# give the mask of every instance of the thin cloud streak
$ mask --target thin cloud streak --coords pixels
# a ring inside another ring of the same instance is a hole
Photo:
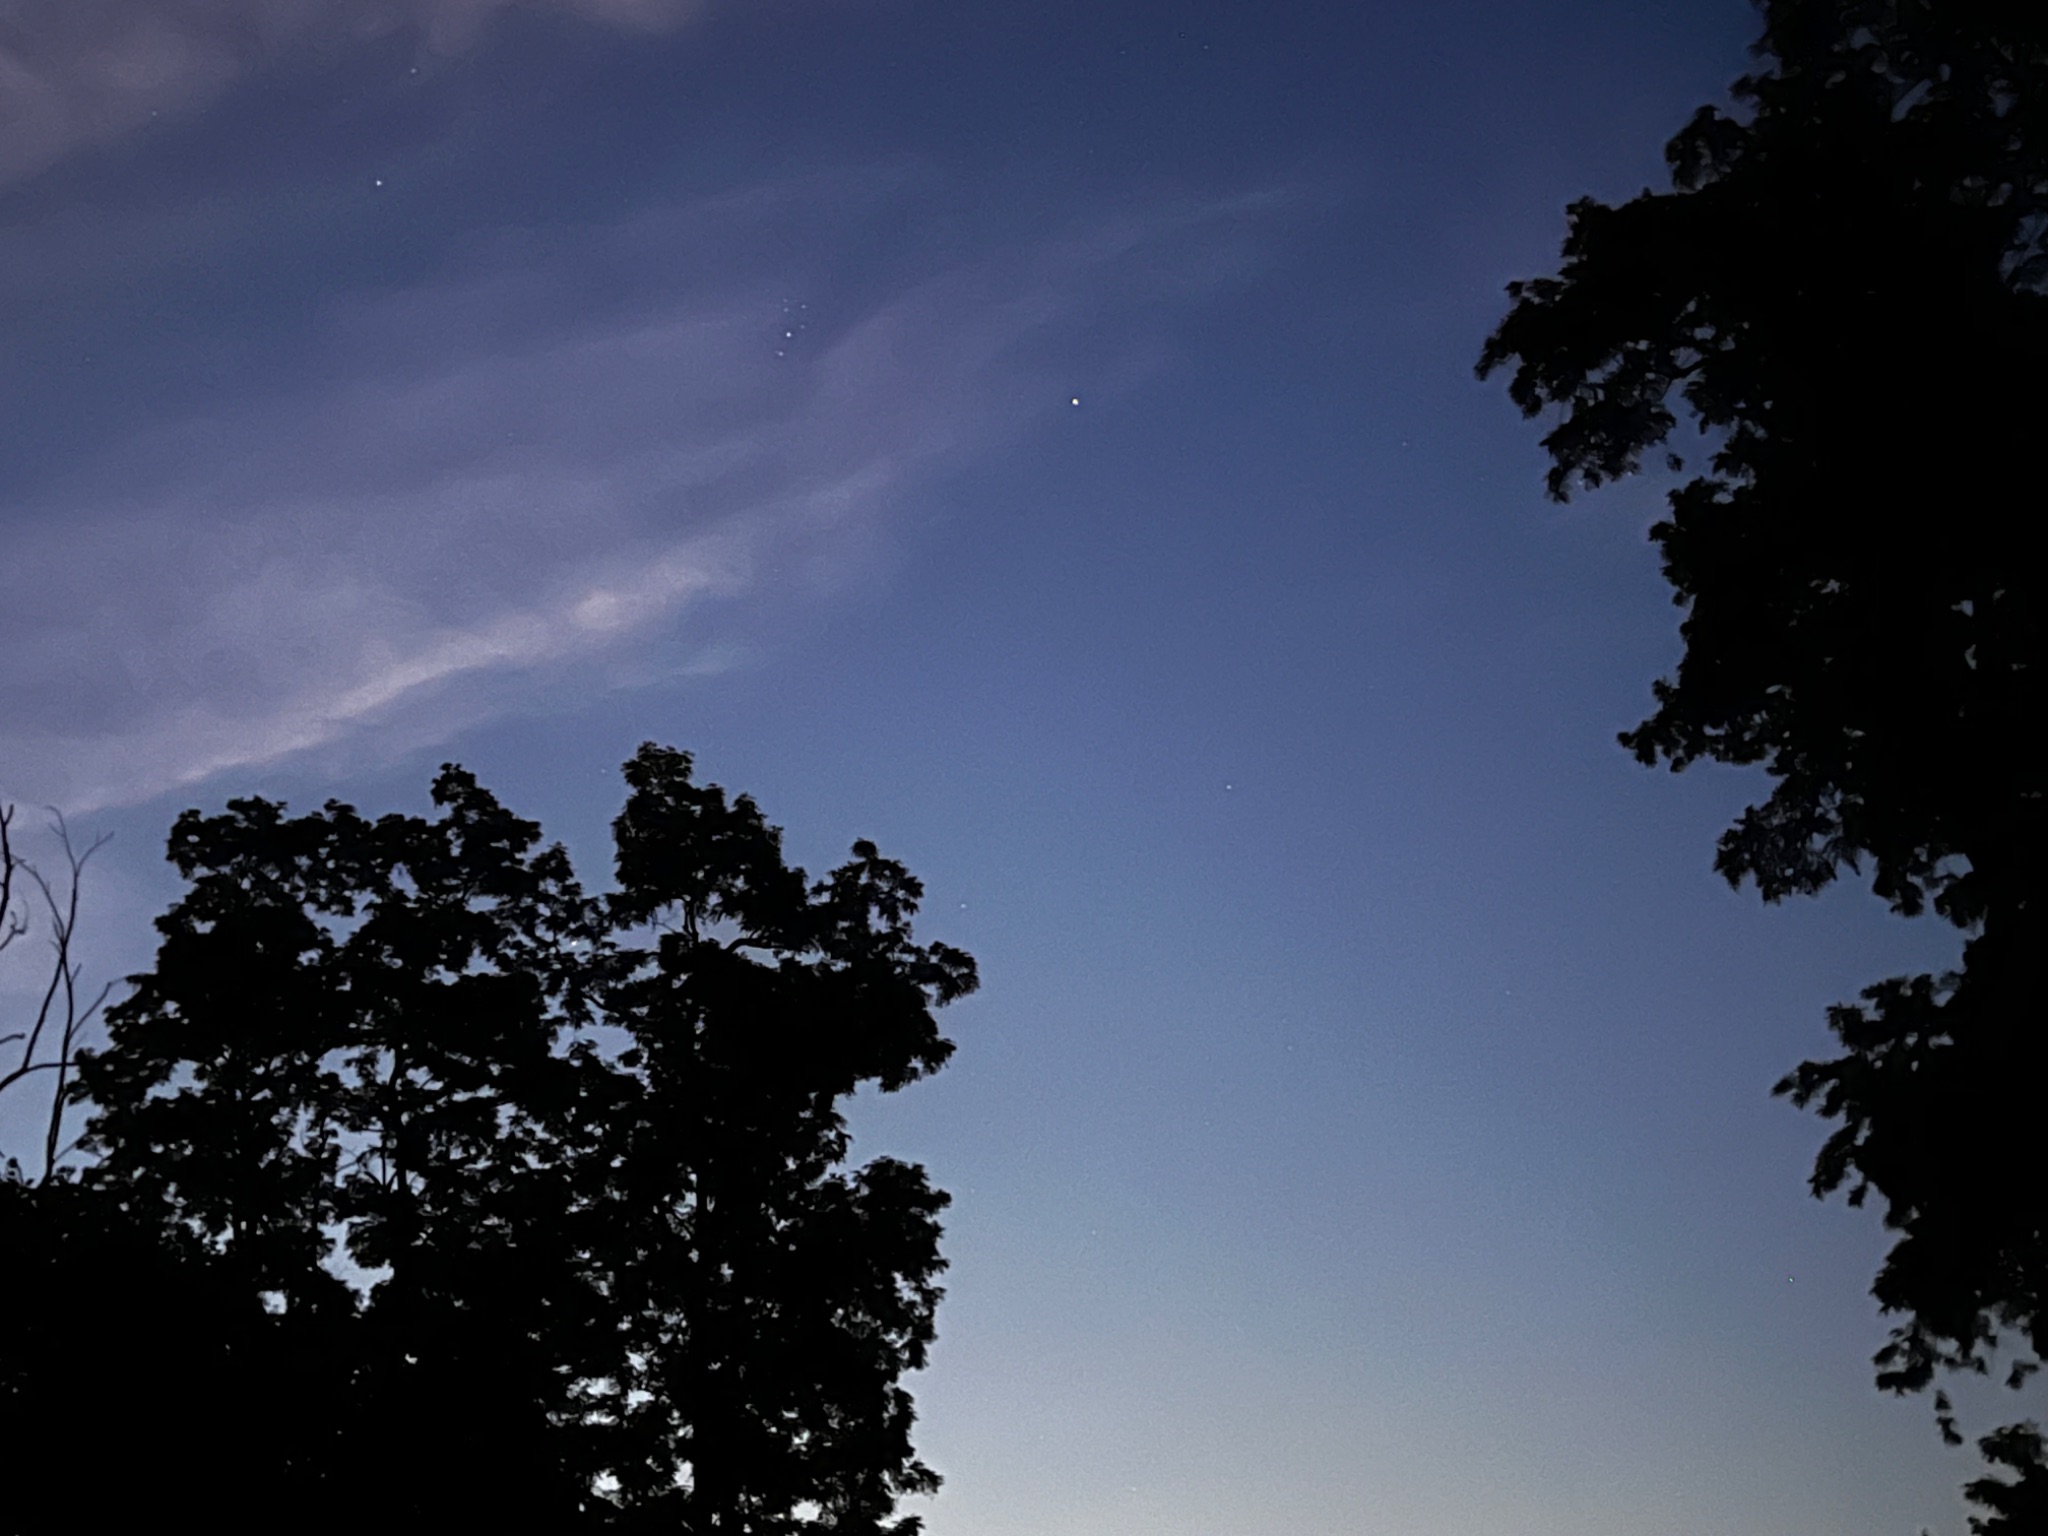
[[[326,677],[279,701],[272,712],[255,724],[222,713],[216,701],[202,700],[177,713],[137,744],[148,756],[166,759],[171,789],[228,769],[259,765],[332,742],[354,726],[373,719],[415,695],[481,671],[520,668],[573,659],[697,595],[731,589],[734,580],[713,540],[706,547],[675,550],[641,578],[622,587],[593,589],[565,609],[558,606],[502,615],[475,629],[419,634],[406,646],[373,646],[350,684],[347,672]],[[149,787],[126,776],[84,782],[81,808],[92,809]]]
[[[795,282],[702,293],[645,292],[603,315],[575,311],[575,262],[479,271],[337,309],[326,386],[293,400],[247,400],[138,432],[34,506],[16,509],[15,559],[0,573],[0,709],[10,721],[0,791],[80,809],[138,801],[227,771],[372,739],[387,754],[428,745],[573,671],[585,685],[646,680],[648,647],[694,613],[717,625],[713,646],[747,648],[748,599],[801,598],[839,583],[905,499],[1066,407],[1074,367],[1085,365],[1095,400],[1148,365],[1143,336],[1091,337],[1103,313],[1137,290],[1185,299],[1243,269],[1246,228],[1271,210],[1242,201],[1155,208],[833,307],[813,344]],[[730,208],[660,210],[582,239],[603,260],[665,249]]]
[[[363,43],[398,32],[414,34],[431,54],[452,54],[469,48],[497,13],[515,7],[568,12],[628,32],[669,31],[695,14],[698,0],[351,0],[345,5],[326,0],[16,0],[0,18],[0,185],[33,175],[78,150],[115,141],[164,118],[203,108],[244,77],[324,40]]]

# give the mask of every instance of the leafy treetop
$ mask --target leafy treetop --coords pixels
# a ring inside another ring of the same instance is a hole
[[[1686,461],[1668,447],[1682,411],[1705,435],[1704,458],[1651,531],[1683,618],[1684,653],[1673,676],[1655,685],[1655,712],[1621,739],[1644,762],[1761,764],[1774,786],[1720,838],[1717,869],[1774,902],[1867,867],[1876,892],[1905,915],[1931,909],[1969,936],[1955,974],[1892,978],[1830,1015],[1844,1054],[1797,1068],[1778,1089],[1839,1123],[1814,1166],[1814,1192],[1878,1193],[1896,1238],[1873,1292],[1901,1322],[1878,1362],[1883,1386],[1916,1391],[1943,1368],[1982,1371],[2002,1341],[2018,1348],[2009,1379],[2022,1382],[2048,1346],[2048,1201],[2040,1175],[2042,874],[2040,447],[2048,409],[2048,8],[1972,0],[1764,0],[1756,68],[1735,85],[1736,111],[1704,106],[1667,147],[1671,190],[1570,205],[1561,269],[1509,287],[1513,305],[1482,351],[1480,374],[1510,369],[1510,393],[1527,415],[1545,415],[1553,497],[1636,472],[1654,449],[1682,476]]]
[[[939,1295],[941,1194],[916,1166],[885,1158],[855,1168],[840,1103],[863,1082],[893,1090],[937,1069],[951,1052],[932,1011],[974,989],[972,960],[912,935],[919,882],[867,842],[822,880],[790,865],[752,800],[695,782],[689,755],[648,744],[626,766],[630,794],[616,825],[619,889],[601,900],[581,891],[565,854],[454,766],[434,783],[435,815],[366,818],[338,802],[301,817],[260,799],[179,818],[169,844],[187,892],[161,919],[158,960],[108,1016],[109,1045],[78,1064],[93,1162],[78,1179],[4,1192],[0,1219],[40,1257],[4,1280],[39,1320],[0,1378],[0,1430],[15,1453],[63,1467],[86,1397],[187,1409],[150,1420],[115,1412],[116,1446],[145,1476],[64,1482],[10,1515],[21,1532],[126,1518],[124,1497],[159,1498],[164,1478],[206,1486],[225,1518],[333,1530],[505,1522],[513,1528],[665,1530],[759,1536],[917,1530],[896,1501],[938,1483],[914,1453],[904,1373],[923,1364]],[[153,1298],[181,1298],[182,1346],[167,1353],[79,1308],[164,1322],[163,1301],[127,1296],[126,1275]]]

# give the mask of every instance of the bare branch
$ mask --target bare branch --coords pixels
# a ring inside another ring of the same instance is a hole
[[[16,905],[15,875],[21,872],[39,895],[49,921],[52,958],[48,981],[28,1027],[0,1036],[0,1044],[22,1044],[21,1053],[12,1068],[0,1073],[0,1092],[39,1071],[56,1073],[44,1138],[44,1182],[54,1177],[72,1070],[81,1033],[99,1013],[112,988],[106,984],[87,1002],[79,994],[80,967],[73,957],[84,869],[109,838],[100,835],[82,849],[77,846],[61,813],[51,808],[52,824],[69,878],[61,890],[39,868],[16,855],[10,843],[14,806],[0,807],[0,950],[27,931],[28,918]],[[46,1034],[55,1033],[55,1058],[38,1060]]]
[[[46,1061],[17,1066],[4,1075],[0,1075],[0,1091],[35,1072],[57,1070],[58,1063],[54,1061]]]
[[[77,1009],[75,988],[78,971],[77,966],[66,966],[66,1015],[58,1061],[58,1077],[51,1098],[45,1142],[44,1182],[51,1180],[60,1155],[58,1150],[69,1085],[69,1076],[79,1033],[98,1012],[112,989],[112,982],[106,983],[83,1010]]]
[[[12,849],[10,833],[15,807],[0,805],[0,952],[7,947],[25,931],[25,921],[13,910],[13,880],[16,864]]]

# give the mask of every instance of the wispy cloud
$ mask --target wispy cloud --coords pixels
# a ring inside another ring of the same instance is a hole
[[[1258,202],[1161,205],[1083,224],[1033,245],[829,299],[799,272],[699,288],[676,281],[661,253],[698,249],[740,224],[813,217],[816,185],[794,184],[648,211],[610,227],[561,232],[549,243],[479,241],[475,258],[437,284],[339,304],[308,377],[326,381],[285,400],[249,399],[138,431],[13,515],[9,563],[0,567],[1,790],[80,808],[144,798],[228,770],[371,736],[397,751],[437,739],[567,668],[598,679],[619,674],[683,616],[720,603],[732,617],[714,641],[738,640],[745,600],[832,583],[896,508],[947,471],[1064,409],[1079,371],[1093,393],[1145,366],[1143,327],[1102,328],[1104,314],[1214,285],[1238,271],[1247,230],[1271,209]],[[594,267],[639,274],[608,307],[579,302]],[[898,194],[900,178],[880,171],[839,178],[880,202]],[[814,232],[819,242],[858,238],[875,209]]]
[[[495,13],[516,7],[572,12],[599,23],[639,32],[673,29],[695,12],[698,0],[349,0],[343,5],[330,0],[17,0],[0,9],[0,185],[36,173],[76,150],[118,139],[159,118],[186,113],[214,99],[238,80],[318,42],[364,40],[409,31],[432,53],[453,53],[469,47]]]

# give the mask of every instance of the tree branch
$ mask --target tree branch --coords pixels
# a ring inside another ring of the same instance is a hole
[[[0,950],[27,932],[28,917],[16,907],[15,874],[24,874],[40,896],[50,922],[52,957],[49,978],[28,1028],[0,1036],[0,1044],[23,1044],[15,1065],[0,1076],[0,1093],[37,1072],[51,1071],[56,1074],[43,1141],[45,1183],[53,1177],[62,1138],[62,1125],[79,1036],[103,1006],[113,984],[104,985],[88,1002],[82,1002],[78,988],[81,969],[73,958],[84,869],[108,838],[102,834],[81,850],[74,842],[61,812],[50,809],[69,880],[61,892],[37,867],[15,854],[10,841],[15,807],[0,808]],[[41,1046],[54,1021],[57,1049],[53,1060],[37,1060]]]

